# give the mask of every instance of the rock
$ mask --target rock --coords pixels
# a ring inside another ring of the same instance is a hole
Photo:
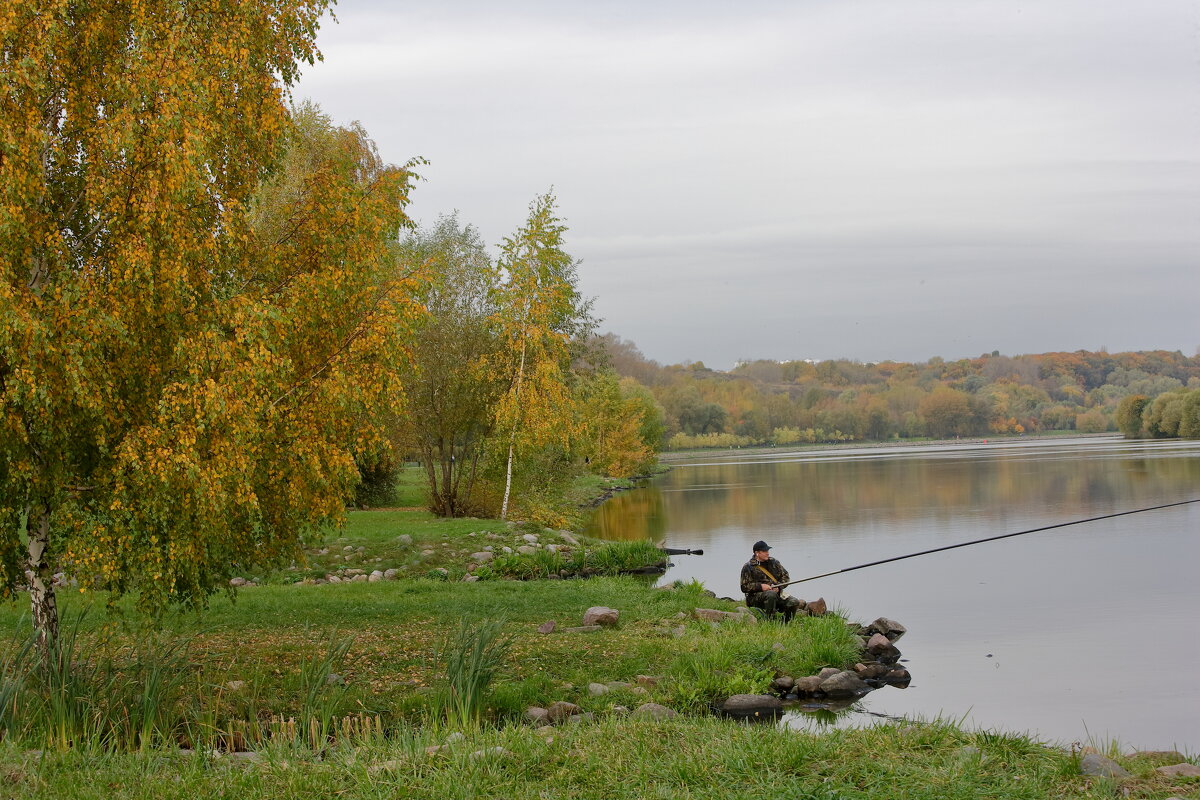
[[[424,556],[429,556],[434,555],[435,551],[431,549],[425,549],[420,552]]]
[[[470,557],[470,559],[478,564],[488,563],[494,559],[494,553],[489,551],[474,552]]]
[[[462,579],[463,582],[476,582],[480,580],[479,576],[472,574],[466,574]]]
[[[389,568],[383,572],[383,576],[384,580],[394,580],[398,574],[398,570],[394,568]]]
[[[595,722],[595,715],[591,712],[584,712],[580,714],[573,715],[567,719],[567,724],[578,724],[584,722]]]
[[[810,695],[814,694],[820,690],[820,686],[823,679],[818,676],[806,676],[794,680],[792,691],[798,695]]]
[[[785,694],[790,693],[795,684],[795,680],[790,676],[784,675],[780,675],[773,680],[770,685],[770,689],[775,692],[781,694]]]
[[[582,623],[583,626],[597,625],[608,626],[616,626],[619,616],[619,611],[608,607],[598,606],[587,608],[583,616]]]
[[[368,576],[364,574],[360,574],[354,576],[350,581],[357,583],[368,582],[369,580]]]
[[[594,683],[589,683],[587,689],[590,696],[600,696],[606,694],[610,691],[609,687],[603,684],[592,682]]]
[[[524,541],[530,544],[539,544],[539,536],[535,534],[525,534],[521,537]]]
[[[870,691],[870,687],[866,684],[853,671],[842,671],[821,681],[820,690],[830,697],[853,697],[863,695]]]
[[[824,616],[828,611],[826,602],[822,596],[813,601],[809,601],[805,607],[811,616]]]
[[[448,577],[448,571],[444,568],[437,568],[430,570],[429,575],[433,577],[444,579]]]
[[[874,679],[883,678],[889,671],[889,666],[882,664],[874,662],[868,664],[858,663],[854,664],[854,670],[862,679]]]
[[[345,681],[343,677],[336,673],[329,673],[326,677],[325,681],[326,685],[344,685]]]
[[[756,624],[758,619],[751,614],[746,613],[728,612],[714,609],[696,608],[693,613],[697,619],[722,623],[727,622],[733,622],[741,624]]]
[[[782,703],[780,698],[770,695],[737,694],[728,698],[722,703],[721,710],[724,715],[739,719],[751,719],[756,718],[763,719],[776,717],[782,714]]]
[[[874,633],[867,642],[866,651],[877,660],[883,663],[894,663],[900,658],[900,651],[891,642],[886,636],[880,633]]]
[[[822,680],[823,680],[834,675],[840,674],[842,670],[832,667],[827,667],[820,670],[817,676]]]
[[[907,629],[900,623],[884,617],[880,617],[864,628],[860,629],[860,633],[868,636],[874,633],[879,633],[887,637],[889,641],[894,643],[906,633]]]
[[[344,553],[345,552],[350,552],[354,551],[354,547],[350,545],[347,545],[342,548]]]
[[[582,626],[570,627],[563,629],[563,633],[592,633],[602,630],[602,626],[598,625],[586,625]]]
[[[573,547],[579,547],[580,543],[577,538],[567,531],[560,530],[558,532],[558,536],[569,545]]]
[[[553,543],[549,543],[544,545],[544,549],[551,553],[555,553],[560,550],[561,546]]]
[[[637,675],[634,680],[638,686],[649,687],[657,686],[661,679],[661,677],[645,675]]]
[[[374,570],[368,577],[368,582],[381,582],[384,578],[384,573],[378,570]]]
[[[548,634],[553,632],[556,628],[556,624],[555,620],[549,620],[538,626],[537,631],[542,634]]]
[[[247,585],[248,582],[245,578],[239,577],[230,578],[229,585],[233,587],[241,587]]]
[[[413,543],[413,539],[411,535],[407,534],[401,534],[395,538],[395,542],[401,545],[406,546],[411,546]]]
[[[546,708],[548,720],[553,723],[557,723],[565,720],[571,716],[582,712],[581,708],[575,704],[564,701],[557,701]]]
[[[677,712],[669,708],[656,703],[645,703],[633,711],[630,716],[637,718],[647,718],[657,720],[671,719],[678,716]]]
[[[226,683],[225,686],[229,691],[238,692],[245,688],[246,684],[245,681],[239,680],[233,680]]]
[[[1130,773],[1114,761],[1097,753],[1090,753],[1083,756],[1080,763],[1080,772],[1084,775],[1111,778],[1122,778],[1130,776]]]
[[[548,714],[548,709],[535,706],[529,706],[524,713],[524,719],[528,722],[536,726],[543,726],[551,724]]]
[[[517,548],[517,552],[524,555],[528,555],[537,552],[537,548],[530,545],[522,545]]]
[[[1186,757],[1177,751],[1135,751],[1124,754],[1126,758],[1141,758],[1173,764],[1177,764],[1186,761]]]
[[[905,689],[911,682],[911,675],[908,670],[902,667],[894,666],[883,676],[883,680],[890,685]]]
[[[1189,763],[1181,763],[1172,765],[1157,767],[1154,772],[1169,777],[1200,777],[1200,767]]]

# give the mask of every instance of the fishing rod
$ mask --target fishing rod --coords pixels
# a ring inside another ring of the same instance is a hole
[[[1127,511],[1067,522],[954,544],[849,567],[789,582],[773,584],[773,588],[782,588],[796,584],[860,569],[952,549],[1064,527],[1149,511],[1200,502],[1200,498]]]

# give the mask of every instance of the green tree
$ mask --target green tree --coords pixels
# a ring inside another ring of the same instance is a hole
[[[974,416],[968,394],[946,387],[939,387],[920,401],[918,411],[924,422],[924,426],[929,435],[936,438],[946,438],[952,436],[967,435],[971,434]]]
[[[1118,428],[1127,439],[1135,439],[1143,435],[1143,413],[1149,400],[1147,396],[1138,394],[1127,396],[1120,401],[1116,413],[1116,423]]]
[[[499,265],[505,278],[499,293],[499,323],[509,347],[507,360],[501,366],[511,382],[497,407],[497,420],[508,439],[501,518],[506,518],[511,497],[513,466],[520,446],[533,449],[552,442],[565,446],[571,404],[568,384],[572,339],[586,340],[593,326],[589,304],[577,291],[577,262],[563,249],[566,226],[556,213],[554,196],[548,193],[534,200],[526,224],[503,243]]]
[[[496,365],[502,361],[505,344],[497,318],[496,296],[499,276],[475,227],[462,225],[453,215],[441,217],[432,228],[411,233],[402,246],[403,259],[426,277],[420,297],[428,313],[413,336],[411,367],[405,372],[404,413],[413,442],[425,469],[432,512],[441,516],[464,516],[481,510],[473,496],[481,460],[489,436],[494,432],[496,407],[511,383],[508,375]]]
[[[325,2],[231,1],[214,7],[157,0],[135,3],[34,0],[7,6],[0,16],[0,120],[0,336],[2,584],[10,593],[29,571],[33,617],[44,655],[50,655],[57,637],[57,605],[50,576],[64,568],[87,590],[134,591],[151,610],[171,601],[200,602],[235,572],[287,558],[310,529],[340,512],[356,476],[351,451],[366,407],[387,395],[395,335],[411,312],[389,248],[402,224],[410,174],[382,163],[361,131],[327,129],[328,139],[305,150],[303,125],[296,128],[292,151],[309,155],[278,170],[291,127],[283,93],[316,54],[313,39]]]

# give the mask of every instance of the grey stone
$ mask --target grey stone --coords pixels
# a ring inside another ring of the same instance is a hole
[[[659,720],[669,719],[678,716],[677,712],[669,708],[656,703],[645,703],[634,710],[631,714],[632,717]]]
[[[542,634],[548,634],[553,632],[556,628],[556,624],[555,620],[548,620],[540,625],[537,629],[538,632]]]
[[[584,712],[582,713],[573,715],[567,719],[567,724],[578,724],[584,722],[595,722],[595,715],[591,712]]]
[[[383,576],[385,580],[394,580],[398,574],[398,570],[394,568],[389,568],[383,572]]]
[[[374,570],[368,577],[368,582],[381,582],[384,578],[384,573],[378,570]]]
[[[610,691],[609,687],[604,684],[593,682],[588,684],[587,690],[590,696],[600,696],[606,694]]]
[[[240,587],[245,586],[248,582],[245,578],[239,577],[235,577],[230,579],[229,584],[234,587]]]
[[[874,633],[880,633],[887,637],[893,643],[903,636],[907,630],[903,625],[898,622],[884,617],[880,617],[861,630],[862,633],[866,635]]]
[[[584,614],[581,625],[586,626],[595,625],[610,626],[614,626],[617,624],[620,612],[612,608],[600,606],[595,606],[587,609]]]
[[[822,680],[819,676],[805,676],[794,680],[792,691],[798,695],[812,695],[819,691]]]
[[[817,676],[823,680],[834,675],[840,674],[842,670],[832,667],[827,667],[820,670]]]
[[[1154,772],[1169,777],[1200,777],[1200,767],[1190,763],[1181,763],[1172,765],[1157,767]]]
[[[574,547],[579,547],[580,543],[578,539],[569,532],[560,530],[558,533],[559,537],[568,544]]]
[[[543,726],[551,724],[547,708],[532,706],[527,708],[524,714],[524,719],[532,724],[536,726]]]
[[[480,564],[487,563],[494,559],[494,553],[487,551],[480,551],[472,554],[470,558],[473,561]]]
[[[1090,753],[1083,756],[1080,763],[1080,771],[1082,775],[1112,778],[1122,778],[1130,776],[1130,773],[1114,761],[1097,753]]]
[[[407,534],[401,534],[394,539],[399,544],[406,546],[409,546],[413,544],[413,539],[411,535]]]
[[[539,544],[539,536],[535,534],[527,534],[522,535],[522,539],[526,542],[530,544]]]
[[[771,690],[778,693],[785,694],[791,691],[795,684],[795,680],[790,676],[784,675],[780,675],[773,680],[770,686]]]
[[[357,583],[368,582],[369,580],[368,576],[364,574],[360,574],[354,576],[350,581]]]
[[[479,576],[471,574],[466,574],[462,579],[463,582],[476,582],[480,580]]]
[[[537,552],[537,548],[530,545],[522,545],[517,548],[517,552],[524,555],[528,555]]]
[[[830,697],[850,697],[862,695],[870,691],[870,687],[859,678],[857,674],[851,671],[844,671],[824,679],[820,685],[820,690]]]
[[[762,718],[776,717],[782,713],[782,702],[777,696],[769,695],[737,694],[728,698],[722,703],[721,710],[725,715],[739,719]]]
[[[564,701],[556,701],[547,708],[547,718],[553,723],[560,722],[575,714],[581,713],[582,709],[575,704]]]

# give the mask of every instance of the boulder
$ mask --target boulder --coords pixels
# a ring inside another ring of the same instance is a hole
[[[524,719],[535,726],[543,726],[551,724],[547,708],[532,706],[527,708],[524,714]]]
[[[730,717],[738,719],[768,719],[776,717],[782,714],[782,702],[777,696],[768,695],[736,694],[726,699],[721,706],[722,713]]]
[[[807,603],[806,609],[811,616],[823,616],[828,612],[827,604],[823,597],[821,597]]]
[[[368,577],[368,582],[381,582],[384,578],[384,573],[381,571],[375,569]]]
[[[572,715],[581,713],[582,709],[575,704],[564,701],[556,701],[547,708],[547,719],[554,724],[565,720]]]
[[[792,690],[795,694],[805,696],[812,695],[819,691],[823,679],[818,676],[806,676],[794,680]]]
[[[886,636],[880,633],[874,633],[868,641],[866,647],[866,651],[879,662],[885,663],[895,663],[899,658],[901,654],[899,650],[891,642]]]
[[[490,551],[481,551],[474,553],[470,556],[471,560],[479,564],[484,564],[494,560],[494,553]]]
[[[588,684],[587,690],[590,696],[600,696],[608,693],[610,689],[607,685],[595,682],[593,682]]]
[[[863,680],[883,678],[889,671],[889,666],[882,664],[874,662],[868,664],[858,663],[854,664],[854,670]]]
[[[398,570],[394,568],[389,568],[383,572],[383,576],[384,580],[390,581],[395,579],[398,574]]]
[[[854,697],[863,695],[870,691],[870,687],[852,671],[842,671],[821,681],[820,690],[830,697]]]
[[[640,718],[647,718],[657,720],[669,719],[678,716],[677,712],[669,708],[656,703],[645,703],[637,708],[631,713],[631,717]]]
[[[1097,753],[1088,753],[1080,760],[1080,772],[1084,775],[1111,778],[1120,778],[1129,777],[1130,773],[1114,761]]]
[[[817,676],[818,677],[823,680],[829,677],[839,674],[842,670],[832,667],[827,667],[820,670]]]
[[[876,632],[885,636],[893,643],[903,636],[907,630],[902,624],[893,620],[884,617],[880,617],[868,625],[860,629],[860,633],[867,637]]]
[[[890,685],[900,688],[905,688],[911,683],[911,675],[907,669],[898,666],[894,666],[883,676],[883,680]]]
[[[1200,777],[1200,767],[1190,763],[1180,763],[1175,765],[1156,767],[1155,772],[1162,775],[1170,777],[1189,777],[1193,778]]]
[[[542,634],[548,634],[553,632],[556,628],[556,624],[555,620],[549,620],[538,626],[537,631]]]
[[[587,609],[583,616],[582,623],[583,626],[599,625],[604,626],[616,626],[619,616],[619,611],[612,608],[600,606],[596,606]]]
[[[770,684],[771,691],[781,694],[786,694],[792,691],[796,681],[791,676],[783,675],[779,675]]]

